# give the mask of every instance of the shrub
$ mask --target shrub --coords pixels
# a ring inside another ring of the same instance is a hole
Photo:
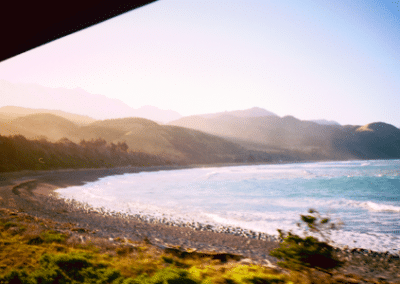
[[[330,220],[327,218],[322,218],[316,210],[310,208],[309,213],[312,215],[301,215],[301,220],[306,226],[306,237],[303,238],[290,232],[285,232],[278,230],[280,235],[283,240],[279,247],[271,252],[270,255],[282,260],[277,264],[281,267],[301,272],[305,270],[310,277],[312,269],[318,270],[329,274],[332,269],[340,267],[343,263],[334,255],[334,251],[332,246],[328,244],[329,238],[327,237],[329,229],[333,229],[336,227],[329,224]],[[320,241],[316,238],[312,236],[307,236],[309,231],[319,234],[325,241]]]
[[[8,273],[4,277],[0,277],[0,283],[21,283],[34,284],[38,283],[42,284],[59,283],[122,283],[124,279],[121,275],[120,271],[115,269],[109,268],[103,265],[94,265],[91,261],[91,256],[84,253],[78,254],[44,254],[40,260],[40,268],[29,275],[23,270],[13,270]]]
[[[4,225],[4,229],[6,229],[6,230],[12,227],[18,227],[18,225],[16,223],[8,221],[8,223],[7,221]]]
[[[184,284],[196,284],[197,282],[192,279],[188,276],[188,272],[185,270],[177,268],[166,268],[157,272],[148,282],[143,282],[145,283],[158,284],[179,284],[177,283]]]
[[[53,242],[62,243],[66,240],[68,236],[64,234],[56,232],[57,231],[46,231],[42,233],[41,233],[40,237],[42,238],[44,242],[50,243]]]
[[[18,271],[16,270],[12,270],[3,277],[0,277],[0,283],[3,284],[13,283],[20,284],[18,283],[34,284],[35,282],[29,278],[28,274],[23,270]]]

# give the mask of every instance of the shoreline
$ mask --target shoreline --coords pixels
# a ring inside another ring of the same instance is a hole
[[[127,174],[188,169],[201,168],[246,166],[263,165],[269,165],[277,163],[220,163],[222,164],[203,164],[166,166],[129,167],[101,168],[77,169],[43,170],[45,171],[25,171],[4,173],[0,173],[0,206],[2,205],[1,190],[4,187],[8,187],[12,186],[12,192],[17,195],[20,190],[25,190],[31,195],[39,195],[58,199],[65,203],[72,210],[79,210],[83,213],[97,213],[106,216],[130,219],[136,219],[146,223],[152,223],[175,227],[187,227],[194,230],[205,231],[221,234],[228,234],[247,238],[274,242],[279,244],[280,240],[278,235],[269,234],[264,232],[254,231],[236,226],[213,223],[206,223],[193,220],[182,220],[169,217],[161,217],[143,213],[133,213],[133,215],[128,213],[112,211],[102,208],[95,208],[88,204],[72,199],[66,199],[58,196],[57,190],[63,188],[75,186],[81,186],[87,183],[95,182],[105,177]],[[368,251],[377,254],[381,254],[400,255],[400,252],[383,251],[375,251],[369,248],[343,245],[333,245],[336,249],[352,251]],[[305,163],[321,162],[319,161],[309,161]],[[292,164],[290,163],[278,163],[279,164]]]
[[[151,244],[161,248],[178,248],[182,250],[192,250],[215,253],[225,253],[240,255],[244,258],[250,259],[255,263],[274,266],[277,262],[273,257],[269,256],[269,252],[278,246],[278,241],[270,239],[262,240],[257,237],[251,238],[233,234],[208,230],[207,224],[202,224],[203,230],[198,230],[189,226],[171,226],[157,222],[150,222],[136,218],[120,218],[124,216],[108,216],[87,210],[80,209],[70,205],[62,199],[56,199],[52,196],[56,189],[71,186],[79,186],[106,176],[147,171],[173,170],[203,167],[203,165],[184,166],[127,167],[119,168],[39,171],[29,171],[0,174],[0,207],[10,209],[20,213],[51,220],[65,224],[71,224],[75,227],[91,233],[86,234],[86,239],[92,235],[109,239],[124,238],[141,241],[148,240]],[[362,274],[372,277],[379,271],[379,275],[384,275],[388,279],[395,279],[400,276],[388,269],[393,266],[400,267],[400,261],[399,256],[362,249],[349,249],[338,252],[351,263],[346,267],[346,271],[358,274]],[[210,167],[230,166],[226,165],[204,165]],[[244,164],[235,164],[236,167]],[[374,268],[369,268],[371,264]]]
[[[119,237],[124,237],[136,240],[148,239],[155,245],[162,247],[173,246],[178,246],[182,248],[193,249],[205,251],[223,251],[231,253],[238,253],[261,262],[268,258],[267,264],[274,260],[268,255],[269,251],[277,246],[277,242],[267,242],[260,240],[251,240],[237,236],[213,232],[205,230],[198,231],[188,227],[169,226],[159,223],[151,223],[135,218],[125,219],[118,216],[109,216],[71,206],[64,200],[52,197],[56,189],[72,186],[79,186],[106,176],[147,171],[173,170],[180,169],[195,168],[191,166],[130,167],[106,169],[65,170],[32,172],[19,172],[0,175],[0,207],[17,210],[38,217],[46,218],[61,222],[75,223],[79,227],[83,227],[87,230],[96,231],[96,235],[112,238]]]

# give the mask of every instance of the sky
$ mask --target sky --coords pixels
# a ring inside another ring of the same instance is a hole
[[[89,92],[119,99],[135,109],[147,105],[174,110],[185,116],[258,107],[264,108],[280,116],[291,115],[303,120],[318,119],[334,120],[342,124],[362,125],[373,122],[382,121],[400,127],[400,1],[366,0],[341,1],[313,0],[246,1],[228,0],[160,0],[153,3],[29,51],[0,63],[0,78],[16,83],[35,83],[47,87],[81,88]]]

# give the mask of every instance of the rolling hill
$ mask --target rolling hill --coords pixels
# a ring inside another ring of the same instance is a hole
[[[127,118],[96,121],[88,125],[80,126],[62,117],[44,113],[45,114],[34,114],[17,118],[7,123],[0,124],[0,135],[6,136],[11,135],[22,135],[30,139],[46,139],[53,142],[66,138],[78,144],[81,140],[89,140],[101,138],[110,143],[126,142],[130,151],[152,155],[156,155],[167,161],[175,163],[219,163],[224,162],[247,161],[250,156],[252,160],[265,161],[269,158],[265,153],[247,150],[239,145],[223,138],[190,129],[175,126],[161,125],[155,122],[141,118]]]
[[[70,132],[76,131],[80,127],[73,122],[62,117],[51,114],[45,113],[40,113],[38,114],[33,114],[22,117],[17,118],[13,120],[8,123],[9,128],[14,135],[19,134],[24,136],[29,139],[35,139],[46,138],[50,140],[55,141],[68,136]],[[3,135],[8,135],[6,134],[0,133]]]

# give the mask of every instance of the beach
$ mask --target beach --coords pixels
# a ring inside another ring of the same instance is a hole
[[[123,218],[123,216],[114,216],[101,214],[93,211],[76,208],[60,199],[54,198],[54,190],[65,187],[76,186],[95,181],[102,177],[127,173],[135,173],[143,171],[155,171],[184,168],[188,167],[134,167],[102,169],[61,170],[49,171],[4,173],[0,175],[0,206],[18,214],[27,214],[34,217],[49,219],[59,224],[61,230],[64,224],[71,224],[75,234],[81,234],[83,240],[88,240],[92,236],[107,238],[110,242],[117,238],[138,241],[145,240],[160,248],[174,248],[184,251],[193,251],[234,255],[241,259],[260,264],[274,266],[277,260],[269,256],[269,252],[278,246],[278,242],[270,240],[262,240],[255,237],[247,237],[224,233],[219,233],[202,228],[184,227],[173,224],[166,225],[155,222],[146,222],[139,218]],[[400,261],[399,256],[363,250],[340,250],[342,257],[348,260],[348,264],[342,269],[342,274],[355,274],[370,278],[374,278],[393,282],[400,279]]]
[[[106,216],[92,212],[83,214],[83,210],[76,209],[65,203],[50,196],[57,188],[80,185],[97,180],[101,177],[118,174],[173,169],[177,167],[148,167],[146,168],[126,168],[104,169],[72,170],[65,170],[33,173],[13,173],[2,175],[0,183],[0,203],[3,208],[16,209],[33,216],[52,219],[58,222],[74,223],[77,227],[81,227],[88,231],[95,232],[97,236],[102,236],[110,238],[125,237],[134,240],[142,240],[146,238],[152,243],[159,246],[179,246],[183,248],[195,248],[203,251],[228,252],[242,255],[259,261],[265,259],[274,260],[267,253],[277,246],[277,242],[269,242],[253,239],[248,239],[227,234],[219,234],[207,231],[199,231],[189,228],[170,226],[145,222],[140,220],[119,218],[114,216]]]

